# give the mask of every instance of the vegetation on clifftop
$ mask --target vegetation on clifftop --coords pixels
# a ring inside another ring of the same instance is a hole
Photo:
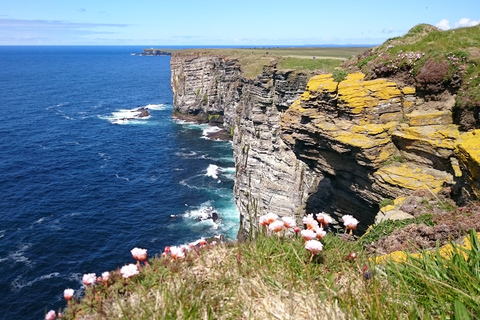
[[[148,264],[142,266],[139,273],[122,276],[124,269],[110,272],[110,278],[87,286],[82,298],[74,297],[63,312],[62,319],[314,319],[473,319],[480,314],[480,276],[478,269],[480,262],[480,244],[475,233],[464,230],[464,235],[472,240],[463,247],[450,246],[449,251],[432,248],[428,251],[421,249],[418,255],[405,255],[402,262],[387,261],[376,262],[364,247],[384,237],[383,233],[391,222],[376,225],[361,241],[346,241],[347,237],[330,232],[322,238],[323,250],[314,254],[307,251],[302,233],[270,233],[262,226],[254,241],[242,243],[213,243],[191,246],[182,258],[164,255],[149,260]],[[455,220],[443,209],[429,207],[428,202],[418,203],[418,209],[423,215],[427,214],[429,223],[439,224]],[[472,216],[479,216],[478,205],[472,204],[458,211],[472,209]],[[422,225],[422,218],[416,222]]]
[[[367,50],[362,54],[344,63],[343,67],[350,72],[361,70],[369,79],[389,77],[407,85],[412,85],[416,87],[418,92],[422,92],[426,95],[433,94],[446,90],[456,92],[456,106],[472,108],[480,106],[480,26],[443,31],[429,25],[421,24],[414,27],[404,36],[390,39],[380,46]]]

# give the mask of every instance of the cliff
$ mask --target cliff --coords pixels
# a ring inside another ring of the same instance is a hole
[[[477,98],[478,50],[468,48],[458,53],[447,52],[435,57],[419,46],[433,33],[452,37],[451,33],[445,33],[428,26],[415,26],[403,39],[395,39],[346,61],[343,66],[344,74],[328,74],[318,71],[281,70],[274,58],[265,64],[262,73],[256,77],[246,77],[243,72],[244,65],[236,58],[224,54],[181,52],[172,55],[172,88],[174,95],[174,113],[217,119],[233,136],[236,176],[234,192],[237,206],[240,212],[242,235],[258,225],[256,217],[272,211],[282,216],[295,216],[298,223],[306,213],[327,212],[337,217],[350,213],[361,221],[360,232],[376,220],[398,217],[409,217],[408,213],[392,206],[379,212],[379,202],[385,199],[399,199],[424,189],[433,194],[445,192],[461,203],[478,196],[480,171],[478,104]],[[407,52],[402,46],[413,44],[422,50]],[[448,46],[440,44],[446,51]]]

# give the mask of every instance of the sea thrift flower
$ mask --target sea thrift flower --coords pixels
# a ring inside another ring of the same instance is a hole
[[[285,228],[292,228],[296,227],[296,225],[295,220],[291,217],[282,217],[282,220]]]
[[[110,274],[107,270],[106,272],[103,272],[102,275],[102,281],[107,282],[108,282],[108,281],[110,278]]]
[[[316,239],[317,235],[318,234],[314,231],[309,229],[306,229],[301,231],[301,235],[304,240],[307,241],[311,240]]]
[[[259,220],[259,224],[263,225],[263,226],[267,227],[268,225],[267,217],[265,215],[261,215],[263,216],[260,216]]]
[[[273,213],[267,213],[265,216],[265,217],[267,224],[270,224],[274,222],[279,218],[278,215],[277,215]]]
[[[170,247],[170,254],[173,260],[177,259],[181,259],[185,258],[185,253],[182,249],[181,247],[173,246],[174,247]]]
[[[298,234],[300,232],[300,228],[299,227],[295,227],[294,230],[294,232]]]
[[[74,293],[74,289],[65,289],[64,292],[64,298],[69,302],[73,297]]]
[[[207,245],[207,241],[203,238],[202,238],[197,242],[201,245],[199,246],[206,246]]]
[[[284,227],[284,223],[282,221],[278,220],[276,221],[275,221],[269,225],[269,230],[276,232],[278,232],[282,231]]]
[[[54,310],[50,310],[45,316],[45,320],[55,320],[56,318],[56,314]]]
[[[138,261],[146,261],[147,257],[147,249],[142,249],[136,247],[131,250],[131,253],[134,259]]]
[[[85,286],[92,285],[96,282],[96,274],[94,273],[90,273],[88,274],[84,274],[82,280],[82,282]]]
[[[321,227],[328,226],[331,222],[332,224],[333,220],[330,215],[323,213],[318,213],[317,216],[317,220],[320,224]]]
[[[317,221],[313,218],[313,214],[310,214],[308,215],[302,219],[303,223],[306,225],[307,229],[314,230],[316,230],[319,226]]]
[[[136,264],[130,264],[123,266],[120,270],[120,272],[124,278],[128,278],[133,277],[133,276],[138,274],[139,272],[138,268]]]
[[[344,220],[344,224],[346,228],[346,229],[351,230],[356,229],[357,226],[359,222],[357,219],[350,215],[344,215],[342,218],[343,222]]]
[[[318,228],[316,231],[316,235],[317,239],[321,240],[322,239],[326,236],[326,231],[323,230],[323,228]]]
[[[312,260],[314,255],[317,254],[322,251],[323,247],[322,243],[320,241],[314,240],[310,240],[305,243],[305,249],[309,251],[311,254],[310,261]]]

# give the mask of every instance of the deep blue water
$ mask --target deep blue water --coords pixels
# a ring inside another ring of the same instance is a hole
[[[141,52],[142,47],[0,47],[0,319],[43,319],[46,310],[64,307],[63,290],[70,287],[81,293],[81,278],[84,273],[101,273],[134,262],[129,251],[135,246],[148,249],[149,256],[160,253],[166,245],[176,245],[217,234],[225,234],[234,239],[238,226],[238,213],[233,202],[232,192],[234,172],[231,143],[208,140],[203,136],[208,127],[178,123],[172,119],[172,93],[170,87],[170,58],[131,56],[132,52]],[[149,107],[150,118],[128,121],[119,121],[137,107]],[[211,206],[219,212],[222,220],[217,224],[208,221],[198,222],[196,218]]]

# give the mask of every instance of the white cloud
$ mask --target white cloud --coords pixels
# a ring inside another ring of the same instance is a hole
[[[442,20],[435,25],[437,27],[440,29],[445,30],[449,30],[451,28],[450,25],[449,20],[445,19]]]
[[[480,24],[480,20],[475,21],[468,18],[462,18],[457,22],[455,23],[455,27],[457,28],[464,27],[468,27],[475,26]]]
[[[475,26],[480,24],[480,20],[472,20],[468,18],[461,18],[460,20],[454,23],[455,28],[470,27]],[[451,29],[450,23],[448,19],[443,19],[435,25],[437,27],[443,30],[447,30]]]

